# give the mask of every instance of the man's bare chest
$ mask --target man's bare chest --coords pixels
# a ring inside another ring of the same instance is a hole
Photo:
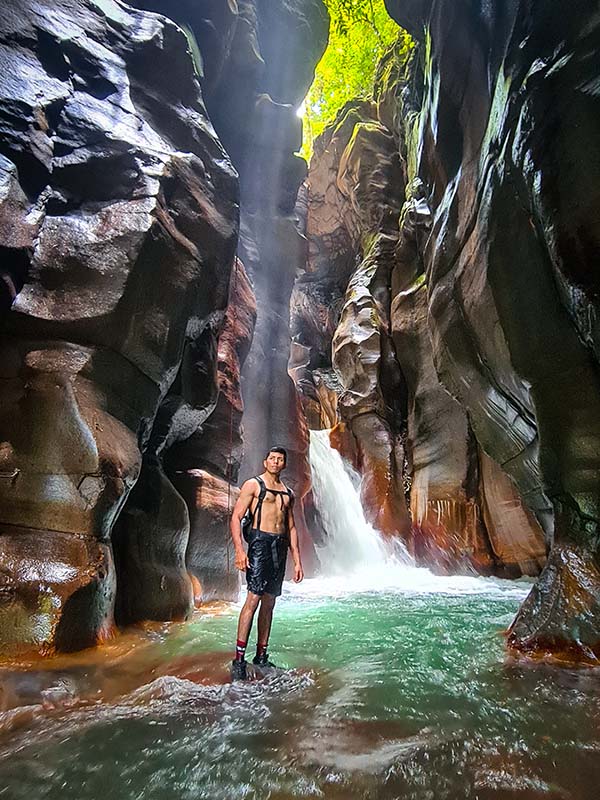
[[[267,490],[263,499],[262,502],[263,509],[268,512],[285,512],[289,506],[290,501],[289,496],[286,491],[276,492]]]

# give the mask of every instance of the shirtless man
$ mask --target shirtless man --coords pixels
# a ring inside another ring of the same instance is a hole
[[[259,605],[257,650],[253,663],[262,669],[275,666],[268,660],[267,649],[276,598],[281,594],[288,547],[291,551],[294,564],[294,582],[301,582],[304,576],[298,545],[298,538],[293,515],[294,494],[280,481],[280,475],[286,465],[287,455],[283,447],[272,447],[263,461],[264,471],[260,477],[247,480],[241,488],[241,493],[233,510],[230,528],[235,550],[235,564],[238,569],[246,572],[248,594],[239,618],[236,651],[231,670],[232,680],[245,680],[247,676],[245,652],[255,613]],[[241,522],[248,508],[253,516],[248,538],[248,554],[242,545]]]

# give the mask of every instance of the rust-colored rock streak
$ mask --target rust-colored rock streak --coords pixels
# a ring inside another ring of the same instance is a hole
[[[196,596],[196,604],[212,600],[237,600],[240,588],[240,574],[235,566],[229,531],[230,514],[240,492],[226,481],[201,470],[196,469],[177,474],[173,479],[176,487],[185,500],[190,511],[190,534],[185,558],[188,571],[196,578],[199,584],[199,592]]]

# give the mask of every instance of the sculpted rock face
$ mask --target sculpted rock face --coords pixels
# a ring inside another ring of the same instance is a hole
[[[504,573],[509,577],[520,574],[529,575],[537,575],[546,562],[546,548],[539,524],[532,513],[521,498],[516,487],[505,472],[479,448],[480,494],[483,518],[493,554],[496,561],[505,567]]]
[[[479,449],[464,408],[444,390],[436,375],[428,327],[427,288],[422,279],[407,289],[396,294],[392,308],[392,323],[397,353],[407,382],[409,399],[408,438],[411,467],[410,501],[416,554],[419,559],[444,571],[454,571],[471,567],[482,573],[493,573],[507,576],[536,575],[546,559],[542,531],[532,514],[524,507],[514,486],[506,474]]]
[[[563,650],[588,660],[600,656],[600,616],[597,566],[600,511],[600,386],[598,377],[596,256],[600,234],[598,219],[598,97],[589,89],[599,78],[591,54],[600,44],[600,27],[594,8],[581,2],[566,16],[553,3],[536,4],[523,0],[507,8],[493,1],[477,12],[465,3],[441,2],[431,11],[423,4],[428,44],[420,114],[407,120],[407,141],[414,141],[414,175],[424,183],[433,218],[430,238],[418,248],[425,268],[434,363],[442,382],[467,412],[480,449],[508,475],[526,506],[544,529],[550,552],[545,570],[512,626],[509,641],[515,648],[533,653]],[[493,476],[484,491],[489,510],[498,486]],[[402,23],[402,4],[397,2],[397,18]],[[484,486],[490,463],[484,460]]]
[[[285,446],[291,455],[286,476],[300,501],[310,487],[306,460],[307,429],[287,367],[290,353],[289,302],[296,273],[305,263],[305,244],[296,203],[300,186],[306,174],[306,162],[294,154],[301,147],[301,121],[295,113],[311,84],[315,66],[326,46],[329,19],[322,0],[292,0],[282,3],[265,0],[239,0],[235,3],[192,3],[185,0],[135,0],[138,5],[160,11],[188,27],[195,36],[204,57],[206,53],[218,54],[218,68],[208,55],[202,84],[210,117],[241,178],[241,228],[238,254],[249,276],[258,304],[255,334],[243,371],[245,449],[240,474],[242,480],[261,472],[265,448],[275,443]],[[296,509],[301,535],[305,535],[300,502]]]
[[[343,387],[340,402],[342,418],[351,421],[351,428],[357,439],[365,478],[362,488],[364,504],[374,525],[383,533],[399,535],[408,542],[410,527],[402,484],[403,447],[399,436],[400,420],[386,404],[387,396],[399,402],[402,395],[385,394],[385,384],[400,387],[404,380],[394,355],[390,335],[390,279],[397,242],[397,216],[400,205],[399,191],[404,183],[393,137],[379,122],[357,123],[340,160],[337,183],[342,194],[347,197],[356,216],[361,235],[360,249],[362,261],[354,271],[347,287],[338,325],[332,343],[332,363]]]
[[[69,649],[90,645],[112,632],[115,577],[110,541],[112,527],[142,469],[142,480],[129,508],[156,489],[148,524],[162,528],[166,540],[149,545],[136,517],[131,515],[124,551],[136,552],[134,571],[170,552],[165,572],[148,578],[152,585],[167,586],[167,601],[184,612],[190,603],[190,583],[180,566],[187,536],[185,509],[154,458],[211,410],[216,398],[208,391],[187,393],[180,388],[208,357],[204,340],[216,337],[225,306],[237,232],[237,178],[207,119],[183,33],[166,20],[110,2],[64,2],[57,6],[26,0],[5,9],[0,25],[0,129],[3,136],[0,179],[0,245],[3,249],[0,420],[0,637],[3,643]]]
[[[190,534],[185,559],[188,570],[193,579],[196,604],[215,599],[236,600],[239,594],[240,584],[240,574],[235,567],[233,549],[229,532],[230,514],[240,492],[226,481],[203,470],[191,469],[174,475],[173,480],[178,490],[185,500],[190,511]]]
[[[306,163],[295,154],[302,142],[301,120],[295,114],[312,81],[315,66],[325,49],[329,20],[322,0],[293,0],[283,3],[266,0],[239,0],[235,3],[192,3],[187,0],[136,0],[136,4],[158,10],[192,29],[202,51],[221,54],[206,69],[202,82],[211,119],[241,178],[241,232],[238,254],[245,266],[257,298],[258,312],[253,342],[244,368],[245,438],[247,445],[241,472],[242,479],[262,471],[263,449],[276,442],[291,450],[289,479],[300,498],[308,488],[308,474],[305,461],[306,435],[304,420],[296,413],[297,398],[287,370],[289,355],[289,300],[297,270],[305,263],[305,246],[295,206],[299,188],[306,174]]]
[[[237,27],[244,19],[237,0],[203,0],[202,4],[193,0],[132,0],[128,5],[162,14],[172,20],[187,33],[190,49],[195,57],[204,99],[210,98],[212,92],[218,84],[229,59],[236,56],[234,45]]]
[[[375,526],[385,532],[401,535],[419,561],[443,572],[472,571],[505,575],[538,574],[546,556],[542,530],[506,473],[483,451],[467,410],[439,379],[446,365],[437,353],[431,331],[428,276],[423,267],[435,221],[430,190],[418,170],[418,155],[426,150],[419,138],[421,61],[407,46],[388,53],[378,67],[373,100],[348,104],[316,144],[308,180],[309,198],[307,225],[309,252],[307,273],[297,282],[293,295],[294,375],[308,420],[317,427],[344,419],[356,440],[351,446],[346,434],[331,436],[363,472],[363,501]],[[338,400],[334,404],[322,390],[324,382]]]
[[[235,482],[238,478],[243,449],[242,433],[241,429],[244,404],[241,392],[241,368],[250,347],[256,318],[256,300],[243,264],[236,258],[230,285],[229,300],[225,317],[214,351],[211,368],[215,372],[216,402],[210,415],[186,438],[173,444],[164,458],[170,475],[182,470],[202,468],[213,474]],[[200,385],[206,382],[196,381]]]
[[[229,302],[216,350],[216,382],[218,394],[214,410],[204,423],[186,439],[175,443],[166,454],[164,460],[170,477],[187,504],[190,521],[190,528],[185,557],[186,568],[194,586],[195,602],[217,599],[235,600],[239,593],[239,574],[234,566],[232,546],[229,531],[229,521],[238,493],[233,484],[237,481],[243,448],[241,424],[244,407],[241,392],[241,365],[246,357],[252,337],[256,315],[256,301],[242,263],[236,260],[230,286]]]
[[[383,0],[389,14],[395,20],[416,39],[420,41],[424,38],[424,32],[425,24],[433,4],[432,0]]]
[[[445,571],[455,571],[468,565],[483,573],[493,572],[494,564],[478,504],[478,479],[476,445],[464,410],[440,385],[434,367],[428,329],[426,287],[423,281],[417,280],[411,287],[396,294],[392,308],[393,337],[408,387],[408,442],[411,470],[410,507],[415,539],[415,554],[419,560]]]
[[[186,570],[185,556],[188,543],[189,517],[185,502],[164,473],[160,463],[145,456],[142,471],[113,530],[112,541],[117,569],[117,585],[119,589],[116,600],[115,616],[118,623],[126,624],[147,619],[161,620],[184,619],[193,605],[192,584]]]
[[[382,390],[382,385],[398,387],[404,381],[393,353],[389,324],[390,297],[389,286],[397,238],[397,224],[403,181],[396,145],[390,132],[377,120],[374,103],[356,103],[342,110],[335,125],[317,141],[308,181],[309,201],[307,224],[309,255],[307,272],[296,284],[292,301],[294,311],[292,323],[296,360],[291,369],[303,400],[304,413],[332,428],[340,415],[355,437],[358,462],[365,478],[362,488],[364,506],[371,521],[384,533],[410,540],[410,527],[402,480],[403,448],[400,435],[401,417],[401,391],[395,396]],[[317,414],[313,408],[316,402],[323,409]],[[389,398],[395,408],[387,407]]]
[[[305,552],[308,547],[301,502],[309,487],[309,475],[306,461],[307,429],[288,370],[290,351],[289,306],[295,276],[305,263],[305,246],[295,200],[306,173],[306,162],[294,154],[301,147],[301,122],[295,113],[310,85],[315,66],[326,46],[328,23],[323,0],[294,0],[284,3],[245,0],[239,4],[240,22],[230,59],[209,105],[218,132],[239,171],[241,190],[241,224],[239,254],[248,272],[257,298],[257,321],[251,348],[243,368],[244,424],[245,451],[240,474],[242,480],[261,472],[265,448],[278,443],[289,451],[289,467],[285,474],[298,499],[296,517]]]

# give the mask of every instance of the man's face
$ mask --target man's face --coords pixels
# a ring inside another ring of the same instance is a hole
[[[266,471],[272,474],[278,474],[285,468],[285,458],[283,454],[275,452],[270,452],[264,462],[264,464]]]

